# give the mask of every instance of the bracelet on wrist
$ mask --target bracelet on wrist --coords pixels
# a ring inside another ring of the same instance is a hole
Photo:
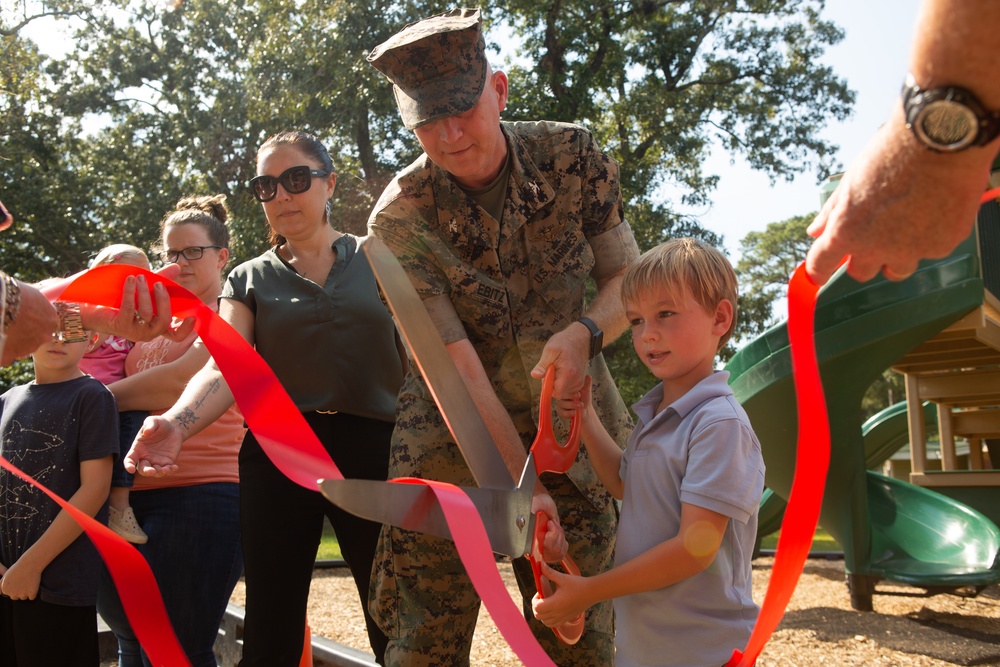
[[[56,301],[54,305],[59,316],[60,324],[60,328],[58,332],[53,333],[53,338],[64,343],[73,343],[82,342],[87,340],[87,336],[82,323],[82,319],[79,303]]]
[[[18,314],[21,303],[21,294],[19,285],[17,280],[9,275],[3,273],[4,291],[4,307],[2,328],[5,333],[15,321]]]

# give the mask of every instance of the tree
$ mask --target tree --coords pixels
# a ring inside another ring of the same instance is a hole
[[[825,176],[834,148],[818,136],[827,119],[846,117],[854,96],[828,68],[814,64],[824,48],[842,39],[841,30],[820,19],[821,0],[705,0],[611,3],[574,2],[540,3],[506,0],[486,8],[490,39],[512,32],[524,41],[520,60],[510,66],[513,92],[507,118],[555,118],[585,123],[620,163],[629,216],[644,249],[692,226],[663,195],[665,184],[674,187],[684,205],[708,202],[718,177],[703,171],[704,160],[715,141],[777,179],[815,168]],[[170,177],[188,189],[193,185],[230,194],[236,226],[248,235],[246,247],[235,248],[238,258],[255,251],[262,242],[260,217],[241,185],[252,175],[255,146],[275,130],[296,127],[313,131],[329,144],[343,173],[338,201],[346,229],[362,231],[367,212],[389,177],[419,153],[418,145],[398,120],[390,86],[364,60],[365,53],[408,21],[448,8],[436,3],[358,5],[342,1],[255,0],[237,4],[206,0],[188,0],[165,7],[162,2],[117,0],[102,3],[62,1],[62,7],[87,16],[76,36],[79,52],[51,66],[61,106],[75,114],[109,114],[113,122],[149,131],[146,137],[134,135],[133,150],[142,154],[150,142],[173,154]],[[164,179],[154,178],[147,191],[163,192]]]
[[[244,185],[255,173],[255,150],[264,138],[282,129],[305,129],[318,135],[330,148],[339,177],[335,213],[338,228],[362,234],[371,206],[393,174],[420,154],[419,145],[399,120],[390,86],[365,60],[366,53],[410,21],[451,8],[438,2],[354,3],[343,0],[249,0],[241,4],[214,0],[50,0],[38,5],[24,0],[13,14],[0,14],[4,64],[0,127],[11,139],[1,150],[0,179],[18,185],[3,195],[19,219],[17,230],[0,244],[0,264],[32,279],[76,272],[105,244],[124,241],[149,248],[157,238],[157,223],[177,199],[188,194],[226,193],[232,213],[233,263],[259,253],[267,243],[263,216]],[[677,206],[708,203],[718,178],[702,166],[714,143],[777,179],[812,169],[825,177],[834,148],[818,136],[827,120],[846,117],[854,96],[830,69],[815,64],[823,50],[843,38],[840,29],[820,17],[823,0],[676,0],[607,2],[501,0],[484,8],[488,40],[519,40],[519,60],[509,65],[513,92],[506,119],[546,118],[583,123],[619,163],[628,219],[643,250],[673,236],[696,235],[718,246],[722,240],[676,210]],[[44,14],[74,17],[73,48],[66,58],[47,60],[19,34],[25,24]],[[630,378],[641,375],[615,347],[609,354]]]
[[[827,120],[847,117],[855,96],[830,68],[816,64],[824,49],[844,38],[841,29],[819,17],[824,2],[803,0],[661,0],[629,2],[566,0],[539,3],[531,0],[501,0],[490,15],[505,18],[524,43],[518,63],[511,67],[512,91],[509,115],[513,118],[552,118],[578,121],[590,126],[623,167],[623,187],[629,206],[647,207],[656,213],[641,221],[650,240],[670,235],[676,219],[668,202],[662,201],[662,186],[669,184],[680,190],[682,204],[708,204],[718,176],[704,172],[703,163],[717,142],[733,156],[742,155],[751,166],[776,178],[789,178],[812,167],[825,179],[835,148],[818,136]]]
[[[42,58],[34,44],[23,39],[0,18],[0,109],[0,136],[5,137],[0,149],[0,178],[5,185],[2,196],[6,206],[14,214],[16,225],[4,233],[0,247],[0,265],[29,281],[51,276],[53,270],[69,270],[80,266],[77,243],[89,233],[87,224],[79,225],[72,204],[78,200],[80,180],[63,158],[73,150],[74,142],[71,134],[64,131],[64,116],[47,102],[47,83]]]
[[[866,420],[885,408],[904,400],[906,396],[905,379],[903,375],[891,369],[886,369],[881,374],[872,384],[866,392],[862,400],[861,409],[862,419]]]
[[[812,240],[806,233],[806,229],[816,214],[811,213],[769,224],[764,232],[749,232],[740,243],[740,260],[735,268],[740,283],[739,316],[736,330],[739,340],[745,342],[761,334],[778,320],[774,312],[775,305],[784,298],[789,280],[794,270],[805,258]]]

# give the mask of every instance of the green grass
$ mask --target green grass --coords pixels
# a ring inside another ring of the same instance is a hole
[[[824,530],[818,527],[814,535],[811,551],[842,551],[840,545]],[[761,545],[761,549],[776,549],[777,543],[780,532],[780,530],[762,538]]]
[[[316,558],[318,560],[337,560],[342,559],[342,554],[334,532],[328,521],[325,521],[323,534]]]

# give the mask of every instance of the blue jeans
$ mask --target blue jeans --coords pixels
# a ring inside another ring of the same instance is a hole
[[[193,667],[216,667],[213,646],[231,594],[242,573],[243,566],[239,522],[239,489],[237,483],[209,483],[185,487],[132,491],[130,502],[140,525],[149,537],[149,543],[136,546],[148,562],[158,585],[175,632]],[[129,624],[110,576],[106,569],[102,573],[98,594],[98,611],[119,639],[119,667],[151,667]]]
[[[124,468],[123,461],[142,425],[145,418],[149,413],[145,411],[127,411],[119,413],[119,442],[120,452],[113,465],[111,486],[119,488],[132,488],[134,480],[134,474],[127,472]]]

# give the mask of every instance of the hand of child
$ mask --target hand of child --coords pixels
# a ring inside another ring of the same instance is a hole
[[[535,618],[548,627],[554,627],[568,623],[574,620],[592,604],[587,598],[586,594],[588,586],[586,577],[566,574],[558,571],[543,563],[542,568],[542,575],[554,585],[555,591],[543,600],[537,593],[532,600],[532,607]]]
[[[571,419],[575,414],[577,410],[581,410],[581,418],[586,417],[591,406],[592,398],[592,380],[589,374],[584,379],[582,389],[569,398],[555,399],[557,415],[562,418],[567,419]]]
[[[568,544],[558,519],[558,512],[552,497],[546,493],[536,493],[533,497],[531,511],[534,516],[540,511],[545,513],[549,519],[542,547],[542,556],[544,560],[551,562],[558,562],[565,558],[568,552]]]
[[[0,578],[0,593],[14,600],[32,600],[36,598],[40,584],[41,570],[36,570],[19,560],[10,566]]]
[[[565,536],[565,532],[556,521],[549,521],[547,525],[542,548],[542,555],[544,560],[548,562],[559,562],[567,556],[568,552],[568,542]]]
[[[179,429],[170,421],[160,416],[149,416],[144,422],[123,463],[126,471],[152,477],[162,477],[175,472],[178,468],[175,462],[180,452],[183,440]]]

